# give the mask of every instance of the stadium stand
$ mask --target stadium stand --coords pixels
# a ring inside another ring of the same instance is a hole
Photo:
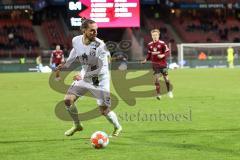
[[[0,44],[1,48],[0,53],[1,57],[8,57],[10,52],[12,57],[18,57],[22,54],[28,53],[39,47],[39,44],[37,40],[36,36],[33,30],[31,21],[23,19],[24,20],[0,20]],[[32,53],[35,54],[29,56],[34,56],[36,53]]]
[[[185,3],[235,3],[238,1],[236,0],[170,0],[171,2],[180,3],[178,2]]]
[[[53,48],[57,45],[55,44],[66,45],[68,42],[69,37],[68,39],[66,36],[65,36],[63,28],[61,26],[60,22],[59,22],[56,20],[47,20],[42,23],[42,29],[44,32],[51,47]]]
[[[172,25],[176,27],[175,28],[176,30],[185,42],[195,43],[202,42],[209,42],[207,43],[216,42],[239,42],[240,35],[239,31],[240,21],[232,17],[230,17],[223,19],[214,17],[210,18],[210,17],[206,19],[205,16],[187,17],[186,16],[183,18],[174,18],[172,21]]]

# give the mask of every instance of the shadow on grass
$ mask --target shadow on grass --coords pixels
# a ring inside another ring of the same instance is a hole
[[[240,152],[236,150],[215,147],[207,145],[195,144],[188,143],[184,141],[182,143],[164,142],[157,141],[157,142],[150,141],[146,139],[143,138],[137,134],[138,135],[134,135],[131,137],[127,137],[125,136],[126,139],[130,139],[134,141],[135,142],[129,142],[133,145],[139,145],[156,147],[160,147],[160,146],[168,148],[175,148],[187,150],[195,150],[205,152],[215,152],[221,154],[228,154],[234,156],[240,156]],[[189,134],[187,135],[198,133],[222,133],[227,132],[240,131],[240,128],[231,128],[229,129],[216,129],[196,130],[192,129],[180,130],[150,130],[140,131],[141,135],[145,134],[145,137],[151,137],[153,133],[155,136],[156,134],[157,133],[162,134],[160,133],[169,134]],[[135,138],[138,137],[140,138]]]
[[[72,139],[74,138],[68,139],[46,139],[30,140],[10,140],[2,141],[1,139],[0,144],[9,144],[14,143],[12,144],[17,143],[39,143],[52,142],[71,141],[87,140],[91,139],[88,137],[84,137],[82,138],[76,138]]]
[[[205,133],[218,132],[222,132],[220,133],[225,132],[240,131],[240,128],[232,128],[228,129],[207,129],[203,130],[205,129],[201,130],[191,129],[175,130],[147,130],[141,132],[150,133]]]

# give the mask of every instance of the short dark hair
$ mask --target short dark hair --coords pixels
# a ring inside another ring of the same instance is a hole
[[[81,22],[82,24],[80,28],[82,31],[88,28],[89,27],[89,23],[90,24],[96,23],[96,22],[90,19],[82,18]]]

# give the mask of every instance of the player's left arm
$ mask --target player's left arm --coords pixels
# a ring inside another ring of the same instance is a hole
[[[161,59],[165,57],[166,58],[169,56],[170,52],[170,51],[166,43],[163,43],[162,46],[162,54],[159,54],[158,57],[159,58]]]
[[[112,60],[110,53],[107,57],[108,57],[108,63],[111,64],[111,60]]]
[[[101,49],[103,49],[100,51],[105,53],[103,54],[106,54],[107,60],[109,65],[110,63],[111,65],[112,57],[109,50],[107,48],[106,44],[104,43]]]

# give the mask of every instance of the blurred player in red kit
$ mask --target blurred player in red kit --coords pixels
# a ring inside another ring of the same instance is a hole
[[[57,45],[55,50],[53,52],[52,50],[50,61],[50,65],[53,70],[55,70],[57,66],[63,62],[64,62],[64,56],[63,52],[60,48],[60,45]],[[55,71],[56,75],[56,76],[55,80],[58,81],[62,78],[60,78],[60,74],[59,70],[57,70]]]
[[[157,29],[153,29],[152,31],[151,29],[151,34],[153,41],[148,44],[148,51],[146,59],[145,59],[140,63],[144,64],[149,60],[151,60],[154,73],[155,83],[156,88],[157,96],[156,98],[159,100],[161,99],[160,88],[160,77],[163,76],[165,82],[167,87],[168,95],[171,98],[173,98],[173,94],[171,90],[170,92],[170,83],[168,77],[167,59],[169,55],[169,49],[165,42],[160,40],[160,31]]]

